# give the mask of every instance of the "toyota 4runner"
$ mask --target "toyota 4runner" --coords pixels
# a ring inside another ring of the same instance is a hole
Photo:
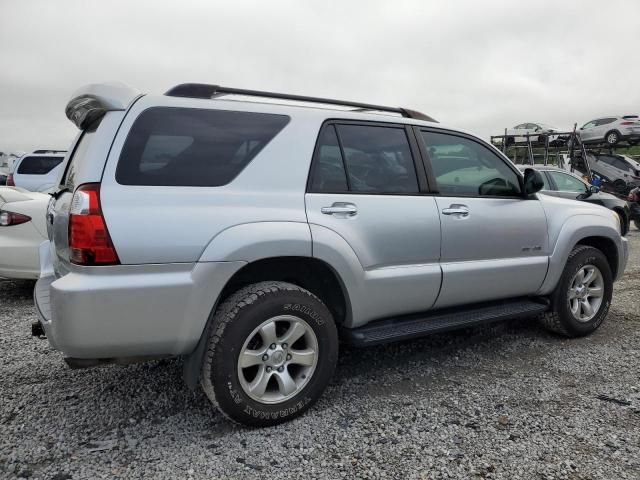
[[[443,126],[424,114],[406,109],[197,84],[182,84],[159,96],[143,95],[123,85],[90,85],[73,94],[65,113],[80,129],[66,160],[66,168],[47,210],[48,240],[40,248],[42,274],[34,293],[41,321],[36,325],[73,368],[185,355],[184,376],[190,387],[200,383],[210,401],[232,420],[249,425],[272,425],[300,415],[319,398],[334,372],[340,342],[366,346],[515,317],[538,318],[547,328],[572,338],[596,330],[607,315],[614,281],[622,275],[627,261],[627,244],[613,212],[595,205],[541,195],[541,175],[530,168],[522,174],[493,146],[471,135]]]

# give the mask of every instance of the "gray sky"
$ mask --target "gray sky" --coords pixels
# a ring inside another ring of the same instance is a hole
[[[640,0],[545,1],[526,2],[457,0],[428,1],[183,1],[66,1],[0,0],[0,151],[67,147],[77,131],[64,115],[64,108],[71,93],[82,84],[106,81],[122,81],[142,91],[161,93],[177,83],[197,82],[346,99],[408,107],[428,113],[444,123],[470,130],[484,137],[525,121],[538,121],[565,128],[603,114],[640,113]]]

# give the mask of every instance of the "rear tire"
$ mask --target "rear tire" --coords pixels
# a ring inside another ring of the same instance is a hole
[[[209,346],[203,362],[201,385],[209,400],[230,420],[249,426],[269,426],[285,422],[302,414],[316,402],[325,389],[335,369],[338,355],[338,334],[332,315],[324,304],[310,292],[290,283],[271,281],[248,285],[232,295],[217,309],[210,328]]]
[[[613,289],[613,277],[607,259],[601,251],[593,247],[577,245],[569,256],[563,273],[551,297],[551,309],[541,317],[540,321],[545,328],[556,333],[569,337],[578,337],[590,334],[600,326],[606,317],[610,305]],[[585,303],[589,303],[589,307],[585,308]]]
[[[628,188],[627,184],[624,180],[620,179],[616,179],[612,184],[615,190],[620,194],[624,194]]]
[[[605,136],[605,142],[609,145],[615,145],[619,142],[620,138],[619,132],[615,131],[609,131]]]

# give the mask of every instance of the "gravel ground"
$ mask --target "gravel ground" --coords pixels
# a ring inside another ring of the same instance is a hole
[[[190,393],[181,380],[181,361],[175,360],[75,371],[68,369],[59,353],[51,350],[46,342],[30,337],[29,325],[36,317],[31,297],[33,283],[0,281],[0,476],[56,479],[113,478],[301,478],[409,478],[640,479],[640,231],[630,233],[631,260],[623,280],[617,283],[610,315],[600,330],[588,338],[567,340],[551,335],[530,321],[511,322],[382,347],[343,350],[334,380],[316,407],[300,419],[278,427],[252,430],[231,425],[209,406],[202,392]]]

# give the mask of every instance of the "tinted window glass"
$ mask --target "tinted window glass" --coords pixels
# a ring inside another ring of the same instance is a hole
[[[312,178],[311,190],[315,192],[344,192],[348,191],[348,186],[343,162],[334,125],[329,125],[323,132],[320,138],[315,160]]]
[[[387,193],[418,193],[418,182],[408,140],[404,128],[399,128],[376,126],[348,125],[336,125],[344,155],[344,161],[348,175],[348,182],[350,190],[356,192]]]
[[[549,174],[553,179],[557,187],[558,191],[574,192],[579,193],[585,193],[586,189],[586,186],[583,182],[572,176],[564,173],[551,171]]]
[[[605,118],[607,119],[603,119],[599,120],[597,124],[600,125],[605,125],[613,122],[617,120],[616,118]]]
[[[115,178],[119,183],[127,185],[191,186],[222,186],[232,181],[261,150],[290,121],[288,116],[246,112],[160,107],[147,110],[138,117],[130,131],[120,156]]]
[[[614,160],[614,166],[621,170],[631,173],[633,173],[633,170],[631,166],[623,159],[619,157],[615,157]]]
[[[597,161],[599,161],[609,165],[613,165],[613,157],[611,157],[603,155],[600,155],[596,157]]]
[[[27,156],[19,164],[17,172],[18,174],[37,175],[43,175],[48,173],[61,163],[65,157],[39,156]]]
[[[428,132],[421,132],[427,147],[429,157],[440,193],[447,195],[490,196],[520,196],[520,191],[518,176],[497,154],[479,143],[465,138],[447,134]]]
[[[543,180],[543,190],[552,191],[553,189],[551,185],[547,176],[548,172],[540,172]]]
[[[71,157],[68,163],[61,184],[67,188],[73,191],[76,185],[75,178],[78,166],[86,156],[89,146],[94,135],[101,122],[103,117],[101,117],[84,130],[72,153]]]

